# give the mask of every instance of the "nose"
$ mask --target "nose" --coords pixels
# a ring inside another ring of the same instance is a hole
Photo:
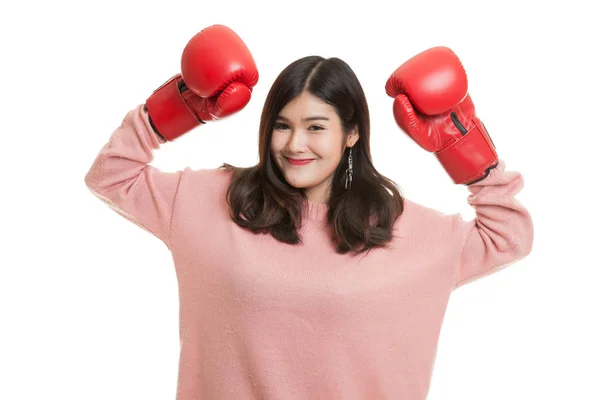
[[[288,141],[287,148],[289,152],[293,154],[302,152],[306,150],[306,140],[304,133],[299,130],[292,130],[292,133]]]

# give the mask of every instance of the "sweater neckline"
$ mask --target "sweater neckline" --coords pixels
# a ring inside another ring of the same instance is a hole
[[[305,207],[303,211],[304,213],[304,218],[315,222],[324,222],[327,220],[327,216],[329,205],[325,203],[316,203],[311,201],[307,199]]]

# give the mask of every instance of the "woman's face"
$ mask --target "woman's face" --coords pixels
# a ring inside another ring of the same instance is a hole
[[[344,136],[340,119],[335,111],[335,108],[309,93],[305,92],[288,103],[281,111],[276,119],[271,142],[271,151],[274,159],[289,184],[297,188],[304,188],[308,199],[315,203],[327,203],[330,183],[334,172],[341,160],[345,147],[352,147],[360,136],[354,131],[344,142]],[[313,159],[307,165],[293,165],[287,158],[298,159]]]

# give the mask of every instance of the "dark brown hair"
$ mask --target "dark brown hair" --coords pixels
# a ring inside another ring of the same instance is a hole
[[[372,163],[370,151],[370,121],[368,105],[362,87],[353,71],[343,60],[334,57],[326,59],[319,56],[307,56],[291,63],[277,77],[267,96],[262,112],[259,129],[259,163],[253,167],[241,168],[225,163],[218,168],[233,172],[227,195],[231,218],[237,225],[257,233],[269,233],[277,240],[291,244],[302,243],[298,230],[302,222],[302,207],[307,206],[304,190],[289,185],[271,155],[270,144],[276,118],[285,105],[305,91],[333,106],[341,120],[345,139],[354,127],[358,127],[359,139],[352,148],[353,178],[351,186],[345,190],[346,173],[350,148],[346,148],[332,180],[328,205],[327,222],[332,228],[332,237],[338,254],[345,254],[351,250],[359,254],[377,246],[389,247],[385,243],[391,241],[394,222],[404,211],[404,202],[396,183],[376,171]]]

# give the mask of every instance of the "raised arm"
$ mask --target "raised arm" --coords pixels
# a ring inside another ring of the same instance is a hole
[[[179,184],[189,168],[172,173],[164,172],[150,165],[154,151],[167,141],[172,141],[196,127],[206,122],[226,117],[244,108],[250,99],[253,86],[258,82],[258,74],[254,61],[247,47],[233,31],[223,25],[214,25],[203,30],[193,37],[184,49],[182,60],[182,74],[175,75],[153,92],[145,103],[128,112],[121,124],[112,134],[105,146],[101,149],[85,177],[85,183],[92,193],[121,215],[157,236],[169,247],[170,226]]]
[[[153,160],[153,151],[159,148],[161,143],[166,143],[153,131],[143,104],[128,112],[120,126],[112,134],[108,142],[100,151],[85,177],[85,183],[92,193],[118,213],[158,237],[169,247],[168,240],[172,212],[179,183],[184,172],[180,171],[173,173],[163,172],[148,164]]]
[[[533,226],[530,214],[514,196],[523,188],[523,176],[517,171],[506,171],[505,161],[499,159],[493,142],[485,127],[476,114],[474,105],[468,92],[466,73],[459,59],[449,48],[440,46],[429,49],[411,58],[395,70],[386,83],[386,93],[394,98],[393,111],[398,126],[423,149],[432,152],[454,183],[466,185],[471,193],[469,203],[475,208],[476,218],[470,221],[463,221],[460,214],[456,215],[453,236],[461,250],[456,270],[454,288],[500,269],[530,253],[533,241]]]
[[[471,194],[468,198],[468,202],[475,209],[476,217],[469,221],[465,221],[457,214],[456,235],[462,242],[461,256],[456,266],[454,289],[500,270],[527,256],[532,251],[534,232],[532,218],[529,211],[515,196],[524,188],[524,179],[520,172],[506,169],[505,161],[500,160],[497,167],[491,170],[485,179],[467,186]]]

